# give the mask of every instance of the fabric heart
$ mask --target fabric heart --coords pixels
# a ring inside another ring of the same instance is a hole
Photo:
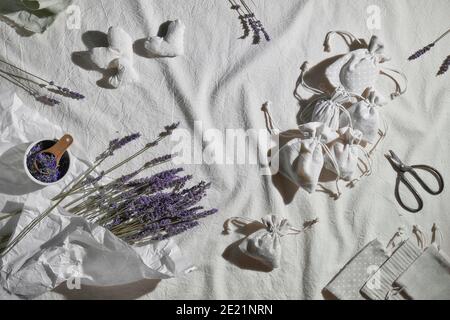
[[[156,56],[165,57],[175,57],[184,54],[184,38],[185,26],[182,21],[178,19],[174,21],[171,21],[168,27],[167,33],[164,38],[156,36],[150,37],[146,39],[144,46],[148,53]]]
[[[139,77],[133,66],[133,46],[131,37],[120,27],[110,27],[108,31],[108,41],[109,47],[99,47],[91,49],[90,54],[92,62],[102,69],[111,69],[116,72],[108,78],[108,83],[115,88],[119,87],[122,82],[133,81],[137,81]]]

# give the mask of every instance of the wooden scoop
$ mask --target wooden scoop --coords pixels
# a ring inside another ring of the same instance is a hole
[[[70,134],[66,134],[61,138],[51,147],[45,150],[39,152],[39,154],[44,153],[53,155],[55,157],[56,165],[59,166],[59,163],[63,155],[73,142],[73,138]],[[40,172],[44,174],[46,174],[45,170],[41,169],[35,160],[34,164],[35,168]]]

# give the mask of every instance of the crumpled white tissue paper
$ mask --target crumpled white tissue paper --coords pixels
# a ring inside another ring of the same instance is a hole
[[[51,290],[66,280],[76,280],[83,285],[104,286],[120,285],[134,282],[144,279],[163,279],[183,275],[195,269],[187,260],[186,260],[173,240],[154,242],[141,246],[130,246],[105,229],[80,217],[67,213],[61,208],[57,208],[43,220],[9,252],[0,259],[0,284],[6,292],[0,292],[0,297],[10,295],[31,298]],[[65,183],[49,186],[43,189],[31,185],[24,171],[22,161],[26,147],[29,143],[43,138],[58,137],[63,134],[62,130],[41,116],[36,111],[26,107],[12,91],[0,92],[0,213],[8,206],[8,202],[17,203],[21,202],[24,206],[21,214],[8,219],[0,220],[0,238],[10,234],[16,235],[35,217],[50,206],[50,198],[58,193]],[[86,163],[79,159],[86,156],[75,142],[71,147],[74,164],[66,182],[78,175],[86,168]]]

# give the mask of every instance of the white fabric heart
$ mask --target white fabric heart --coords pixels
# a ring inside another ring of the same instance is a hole
[[[171,21],[168,27],[167,33],[164,38],[156,36],[148,37],[145,42],[144,46],[148,53],[156,56],[165,57],[175,57],[184,54],[184,38],[185,26],[182,21],[178,19],[174,21]]]
[[[111,69],[116,70],[114,74],[108,78],[108,83],[115,88],[119,87],[122,82],[133,81],[137,81],[139,77],[133,66],[133,46],[131,37],[120,27],[110,27],[108,31],[108,41],[109,47],[99,47],[91,49],[90,54],[92,62],[102,69]]]

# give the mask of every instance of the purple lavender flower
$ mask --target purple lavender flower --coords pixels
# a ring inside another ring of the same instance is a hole
[[[419,50],[410,56],[408,59],[410,61],[417,59],[423,55],[427,52],[431,50],[435,45],[435,43],[432,43]]]
[[[437,74],[439,76],[444,74],[448,71],[450,64],[450,54],[444,61],[440,67],[440,69]]]
[[[97,157],[97,161],[113,155],[115,151],[121,148],[131,142],[141,137],[141,133],[134,133],[119,139],[114,139],[111,141],[109,143],[108,149],[103,152]]]
[[[56,87],[58,91],[57,92],[57,93],[69,98],[80,100],[84,99],[85,97],[84,95],[77,92],[73,91],[68,88],[56,85],[54,81],[52,81],[48,82],[48,84],[53,87]],[[48,89],[51,91],[53,91],[53,89]]]
[[[165,127],[165,131],[159,134],[160,138],[162,138],[171,135],[175,129],[177,129],[180,123],[181,122],[177,122],[170,125],[166,126]]]
[[[162,240],[177,235],[195,227],[199,225],[199,221],[185,221],[187,222],[182,222],[172,225],[167,226],[164,230],[164,232],[159,235],[155,237],[155,240]]]
[[[155,158],[144,164],[144,168],[149,168],[157,165],[168,161],[174,158],[177,154],[168,154],[163,156]]]
[[[45,95],[41,96],[36,97],[36,100],[47,105],[52,106],[59,105],[61,102],[58,100]]]
[[[27,156],[26,163],[28,169],[32,176],[41,182],[50,183],[58,181],[61,177],[61,173],[60,171],[54,155],[40,152],[45,149],[43,143],[38,143],[32,148]]]

